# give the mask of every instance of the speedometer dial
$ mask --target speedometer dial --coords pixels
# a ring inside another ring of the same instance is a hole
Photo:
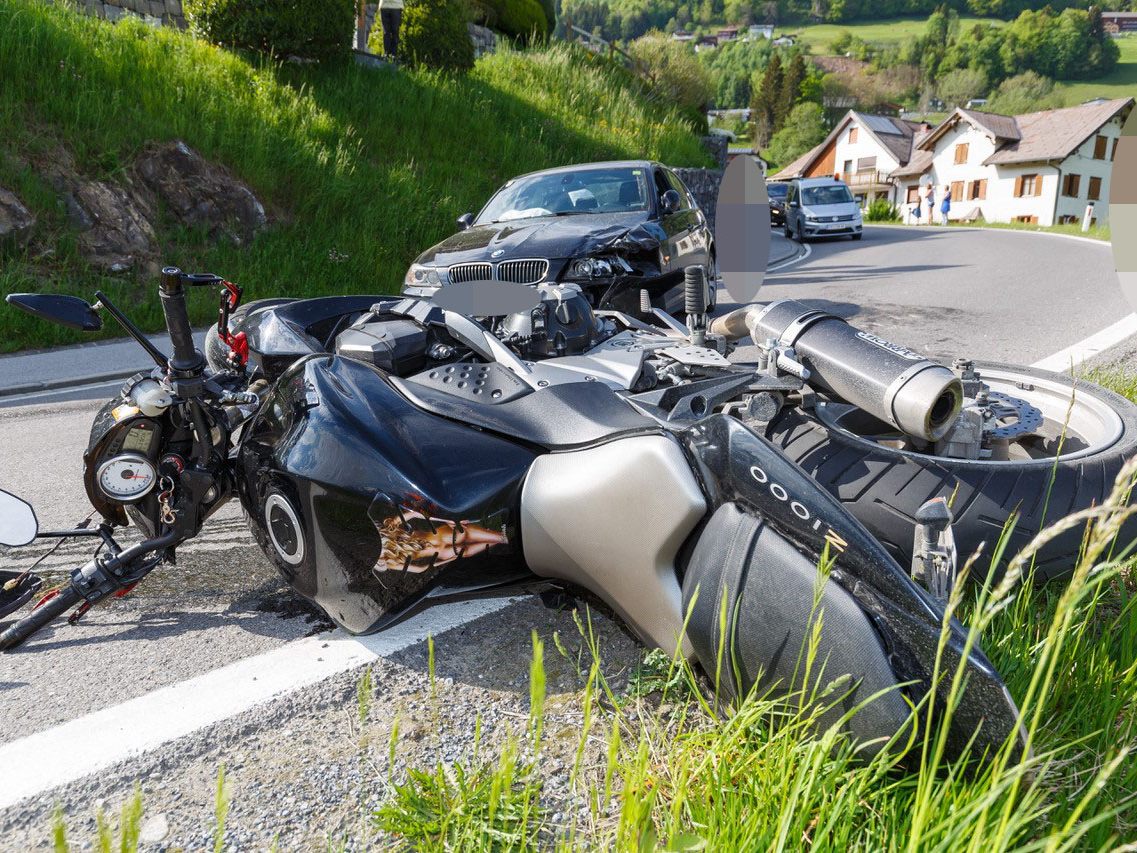
[[[146,495],[154,486],[157,480],[155,468],[147,458],[139,454],[126,453],[109,459],[100,466],[97,472],[97,482],[103,493],[113,499],[120,501],[134,501]]]

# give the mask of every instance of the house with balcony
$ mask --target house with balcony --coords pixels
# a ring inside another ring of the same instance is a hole
[[[1114,155],[1122,126],[1135,104],[1132,97],[1014,116],[1006,116],[958,108],[937,127],[914,142],[910,160],[890,174],[895,188],[893,201],[909,209],[925,192],[928,185],[934,186],[937,202],[946,191],[952,197],[951,219],[1018,222],[1044,225],[1081,222],[1090,204],[1092,221],[1104,223],[1108,218],[1109,187]]]
[[[909,163],[916,142],[931,130],[930,125],[904,120],[896,117],[868,114],[850,110],[837,124],[824,141],[805,155],[779,171],[771,180],[783,180],[799,177],[835,177],[846,182],[863,207],[878,198],[891,198],[895,189],[891,179],[891,174]]]

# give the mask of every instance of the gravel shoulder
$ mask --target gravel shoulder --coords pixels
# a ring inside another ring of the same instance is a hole
[[[93,838],[98,808],[115,815],[138,782],[150,831],[145,850],[200,849],[212,845],[214,798],[219,768],[224,765],[231,809],[226,826],[227,849],[323,850],[342,841],[351,849],[386,846],[391,841],[375,834],[365,817],[407,769],[471,759],[474,753],[493,757],[507,739],[524,731],[529,702],[529,670],[533,629],[545,643],[547,749],[541,764],[545,799],[553,809],[566,798],[570,763],[580,735],[579,695],[592,660],[570,610],[549,610],[538,598],[531,597],[434,638],[435,671],[432,684],[428,644],[421,642],[374,664],[371,669],[373,703],[366,721],[359,723],[357,694],[362,672],[351,672],[281,698],[104,772],[0,813],[0,829],[8,849],[50,850],[52,814],[58,803],[66,816],[69,838],[80,843]],[[604,653],[604,672],[618,690],[641,658],[642,648],[618,623],[592,609],[590,623]],[[398,728],[394,765],[387,760],[396,719]],[[602,760],[603,744],[598,743],[592,760]],[[480,718],[480,743],[474,740]]]

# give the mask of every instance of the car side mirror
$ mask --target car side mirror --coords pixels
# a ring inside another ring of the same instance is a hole
[[[26,545],[34,540],[38,532],[38,521],[31,505],[11,494],[0,490],[0,545],[15,547]]]
[[[460,231],[468,230],[471,226],[473,221],[473,217],[472,213],[467,212],[458,217],[456,221],[456,225]]]
[[[87,301],[75,296],[56,294],[13,293],[6,296],[6,302],[32,315],[66,327],[86,331],[99,331],[102,327],[102,321],[93,308]]]
[[[660,202],[662,211],[665,215],[674,213],[679,209],[681,201],[678,191],[673,189],[669,189],[660,195]]]

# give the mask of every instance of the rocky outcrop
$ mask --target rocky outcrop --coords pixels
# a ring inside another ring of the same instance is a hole
[[[120,182],[89,180],[79,173],[70,154],[62,149],[56,149],[41,162],[40,170],[59,194],[71,225],[78,233],[78,246],[87,263],[106,272],[119,273],[135,269],[154,259],[157,253],[157,238],[151,222],[155,213],[127,176]]]
[[[148,146],[136,159],[130,171],[135,183],[149,195],[151,202],[159,201],[162,210],[183,226],[203,230],[214,240],[226,239],[238,245],[246,243],[268,223],[265,209],[249,187],[218,165],[209,162],[182,141]]]
[[[152,271],[159,266],[161,224],[164,218],[203,233],[213,241],[227,240],[241,246],[268,224],[265,209],[250,188],[222,167],[207,161],[183,142],[178,141],[147,146],[127,169],[112,180],[93,180],[81,174],[68,151],[60,147],[37,159],[33,166],[56,190],[72,227],[76,230],[79,251],[90,265],[107,272]],[[16,214],[5,211],[28,211],[9,205],[0,190],[0,240],[3,236],[7,219],[17,220]]]
[[[0,187],[0,253],[10,250],[19,250],[25,247],[31,238],[37,219],[22,203],[15,193]]]

